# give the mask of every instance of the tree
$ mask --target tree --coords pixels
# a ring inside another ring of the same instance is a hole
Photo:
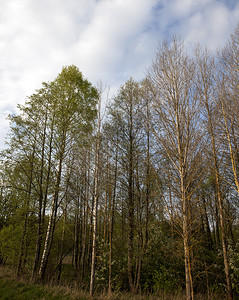
[[[223,123],[223,131],[227,142],[230,155],[231,166],[234,179],[235,187],[239,196],[239,189],[238,166],[238,157],[239,153],[238,148],[236,141],[238,128],[239,123],[238,122],[239,111],[238,98],[239,90],[238,92],[239,70],[239,60],[238,56],[239,52],[239,24],[235,31],[231,36],[231,38],[226,46],[222,50],[219,54],[219,72],[217,80],[217,85],[218,107],[222,117]]]
[[[121,210],[123,231],[125,227],[123,219],[126,218],[127,222],[127,238],[125,242],[127,243],[127,265],[128,281],[131,292],[136,292],[139,288],[143,257],[142,252],[142,241],[143,243],[143,252],[145,252],[145,239],[148,237],[143,237],[143,232],[145,225],[147,228],[147,223],[145,220],[147,217],[145,202],[143,195],[145,186],[145,173],[141,173],[141,168],[145,169],[147,146],[145,147],[143,120],[141,117],[142,97],[142,88],[140,84],[136,82],[131,78],[120,89],[112,104],[110,105],[109,110],[107,126],[107,132],[110,132],[110,140],[115,142],[114,148],[116,160],[114,174],[117,175],[117,192],[118,198],[122,197]],[[115,196],[116,183],[115,181],[113,199]],[[122,239],[126,234],[122,234]]]
[[[101,116],[100,112],[101,108],[101,99],[99,99],[98,104],[98,122],[96,140],[95,158],[94,177],[94,182],[93,203],[93,207],[92,212],[93,222],[92,243],[92,254],[91,267],[90,288],[90,296],[93,296],[94,292],[95,269],[96,256],[96,252],[97,230],[97,221],[98,205],[99,191],[100,163],[100,158],[101,136]]]
[[[192,60],[185,55],[182,42],[174,38],[170,44],[165,41],[161,46],[156,55],[149,76],[154,94],[153,107],[153,115],[154,121],[150,127],[158,141],[158,146],[162,155],[167,162],[168,166],[166,172],[170,172],[170,180],[173,185],[174,197],[179,201],[181,216],[185,266],[186,288],[186,299],[193,299],[192,257],[192,226],[194,221],[192,212],[193,202],[193,194],[197,186],[197,182],[201,178],[200,169],[200,162],[202,159],[202,153],[203,141],[199,126],[200,116],[200,103],[197,96],[194,79],[194,64]]]
[[[22,269],[22,265],[28,252],[26,246],[31,235],[27,233],[29,215],[31,215],[32,222],[36,215],[37,223],[37,231],[36,246],[34,262],[32,273],[32,278],[35,279],[38,268],[39,278],[44,279],[48,258],[51,250],[60,196],[64,190],[62,186],[62,178],[66,171],[66,156],[75,153],[71,150],[76,148],[79,153],[85,142],[86,138],[91,134],[96,113],[96,105],[98,94],[97,90],[85,79],[77,67],[72,66],[62,68],[62,71],[55,80],[49,83],[43,83],[43,87],[26,100],[25,106],[19,106],[20,114],[15,116],[11,116],[12,128],[12,134],[10,142],[10,147],[5,155],[5,162],[10,161],[13,168],[18,169],[21,175],[16,183],[13,183],[11,188],[22,190],[23,198],[22,205],[24,220],[19,257],[18,272],[20,275]],[[46,219],[48,219],[48,225],[44,247],[42,254],[40,268],[39,262],[42,244],[44,224]],[[49,203],[51,198],[50,212],[49,216],[45,216]]]
[[[48,258],[50,253],[53,237],[57,212],[61,178],[63,164],[67,151],[68,151],[67,146],[69,139],[73,139],[79,143],[85,134],[89,133],[92,127],[92,122],[94,119],[96,110],[95,107],[97,96],[97,92],[88,81],[84,79],[80,71],[74,66],[65,67],[52,84],[54,98],[57,103],[56,110],[56,135],[55,139],[56,153],[56,158],[58,162],[55,185],[52,200],[47,232],[39,272],[40,279],[44,278]]]
[[[207,132],[210,138],[211,143],[212,161],[212,173],[215,180],[217,202],[219,210],[220,228],[223,252],[225,271],[229,299],[232,299],[232,292],[230,275],[230,271],[228,249],[226,233],[225,216],[225,204],[223,200],[221,177],[221,174],[219,166],[219,162],[220,156],[218,152],[217,139],[216,134],[217,128],[219,124],[215,122],[216,117],[214,112],[215,112],[216,103],[215,102],[215,68],[214,61],[207,51],[203,52],[198,49],[197,54],[198,77],[197,79],[199,95],[201,99],[202,104],[205,111],[206,119],[206,124]]]

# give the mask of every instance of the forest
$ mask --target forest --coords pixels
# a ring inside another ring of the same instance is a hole
[[[117,291],[126,292],[131,295],[176,295],[180,292],[187,300],[198,299],[198,294],[208,299],[218,299],[216,294],[228,299],[238,299],[239,295],[239,140],[239,25],[224,47],[214,54],[198,45],[192,54],[188,55],[183,41],[175,37],[160,44],[144,79],[138,82],[131,77],[106,104],[103,88],[93,86],[74,65],[64,67],[53,82],[43,82],[41,88],[27,98],[24,105],[18,105],[19,113],[10,115],[10,131],[6,146],[0,156],[0,264],[12,268],[18,277],[26,276],[30,282],[64,284],[88,291],[90,296],[103,292],[110,296]]]

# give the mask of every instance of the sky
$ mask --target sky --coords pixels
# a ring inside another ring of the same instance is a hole
[[[184,40],[186,48],[192,49],[197,42],[215,52],[218,48],[223,47],[239,22],[239,0],[67,0],[0,0],[0,149],[4,148],[4,140],[9,129],[9,125],[6,119],[7,115],[17,112],[17,104],[24,104],[26,97],[32,95],[36,89],[41,88],[41,83],[53,80],[60,73],[63,66],[75,64],[87,79],[95,85],[101,82],[103,86],[109,87],[112,95],[118,91],[116,90],[132,76],[135,80],[143,79],[160,43],[176,34]]]

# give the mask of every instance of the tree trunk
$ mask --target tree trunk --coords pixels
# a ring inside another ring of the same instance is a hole
[[[43,236],[43,232],[45,213],[47,199],[47,195],[49,186],[50,176],[51,166],[52,154],[52,150],[53,132],[54,116],[51,126],[51,131],[49,147],[47,176],[45,184],[46,186],[45,190],[45,194],[44,196],[43,185],[44,170],[45,150],[46,136],[47,118],[48,114],[46,113],[45,123],[43,136],[43,140],[41,158],[41,164],[40,179],[39,188],[40,186],[39,201],[38,212],[37,237],[35,255],[34,262],[31,279],[33,281],[35,281],[38,267],[39,266],[40,254]]]
[[[43,280],[45,275],[46,268],[53,240],[53,236],[55,227],[56,215],[57,215],[58,201],[59,191],[61,179],[62,167],[63,160],[65,149],[65,135],[66,133],[64,131],[63,138],[59,160],[58,170],[57,175],[53,198],[52,201],[51,208],[48,225],[46,237],[42,256],[41,263],[38,275],[40,280]]]
[[[24,211],[25,209],[24,217],[23,234],[22,232],[21,242],[20,253],[17,270],[17,274],[18,278],[21,274],[22,270],[22,262],[24,254],[24,251],[26,251],[25,246],[27,243],[27,227],[29,212],[29,208],[31,193],[33,181],[33,173],[34,163],[35,151],[36,149],[34,144],[33,152],[31,156],[30,167],[30,175],[28,187],[28,191],[26,196],[26,200],[24,202]]]
[[[133,294],[135,291],[134,287],[133,272],[133,250],[134,228],[134,205],[133,184],[133,106],[132,99],[130,99],[130,112],[129,116],[130,118],[130,122],[129,127],[130,125],[129,134],[129,164],[128,185],[128,214],[129,222],[128,243],[128,276],[130,289]]]
[[[146,165],[146,185],[145,206],[145,224],[144,235],[142,231],[141,244],[141,248],[139,260],[138,267],[136,286],[136,291],[138,291],[140,285],[141,271],[143,264],[144,257],[147,249],[148,241],[148,228],[149,216],[150,186],[150,135],[149,128],[147,125],[147,132],[146,130],[147,140],[147,144]],[[147,97],[146,108],[146,114],[147,124],[149,124],[149,106],[148,99]]]
[[[118,129],[117,131],[116,149],[115,160],[114,179],[113,193],[112,198],[112,204],[110,200],[109,209],[109,277],[108,282],[109,280],[108,287],[108,292],[110,296],[112,293],[112,242],[113,238],[114,220],[115,203],[116,197],[117,180],[118,166]]]
[[[226,278],[228,298],[233,299],[232,293],[232,289],[230,275],[230,270],[228,253],[227,244],[227,240],[225,232],[224,211],[222,198],[221,193],[220,181],[219,176],[219,169],[217,159],[216,149],[215,144],[215,140],[212,123],[211,116],[209,108],[208,103],[206,103],[206,106],[208,114],[208,119],[210,132],[212,149],[213,153],[214,169],[214,173],[216,181],[216,189],[218,205],[219,213],[219,217],[221,233],[222,246],[223,250],[224,264]]]
[[[83,282],[84,276],[85,263],[85,259],[87,247],[86,242],[87,244],[88,229],[88,225],[89,207],[88,203],[89,197],[89,169],[88,171],[85,167],[85,193],[83,211],[84,213],[82,223],[82,234],[81,247],[80,266],[80,278],[81,282]],[[90,164],[90,156],[89,158],[89,166]],[[87,158],[86,156],[86,160],[87,162]]]
[[[101,132],[101,122],[100,113],[101,105],[101,101],[99,98],[98,107],[98,129],[96,145],[96,157],[95,162],[94,183],[94,200],[92,216],[93,218],[93,226],[92,231],[93,229],[92,236],[92,253],[91,266],[90,287],[90,296],[92,297],[94,293],[95,270],[96,256],[96,249],[97,229],[97,217],[98,207],[99,187],[99,178],[100,158],[100,142],[101,136],[100,138]]]
[[[60,281],[62,268],[63,256],[63,252],[65,236],[66,228],[67,216],[68,198],[68,190],[71,173],[72,172],[70,172],[67,177],[66,189],[65,194],[65,205],[63,211],[63,226],[61,239],[60,254],[60,258],[58,266],[58,275],[57,280],[59,284]]]
[[[74,229],[74,240],[73,257],[73,264],[76,271],[78,269],[79,261],[79,239],[80,229],[79,210],[80,202],[80,197],[78,194],[77,197],[75,210],[75,214]],[[79,191],[78,192],[79,194]]]
[[[225,273],[226,277],[227,287],[227,291],[229,299],[232,299],[232,290],[230,276],[230,270],[226,236],[225,231],[224,211],[222,195],[219,170],[218,157],[216,148],[215,131],[215,124],[212,118],[213,114],[212,113],[213,109],[212,100],[210,102],[210,97],[213,97],[214,91],[213,80],[211,83],[211,78],[213,78],[215,74],[215,70],[214,61],[210,57],[207,52],[204,52],[202,58],[198,60],[199,71],[200,85],[201,83],[200,91],[202,100],[207,114],[207,118],[208,132],[210,136],[211,142],[211,146],[213,158],[213,174],[215,178],[216,199],[216,203],[219,214],[219,220],[221,235],[221,239],[223,251]],[[226,138],[228,139],[231,157],[233,172],[236,185],[239,191],[239,185],[235,171],[234,157],[231,146],[229,133],[228,131],[223,101],[222,97],[219,101],[221,106],[220,108],[225,122]],[[222,88],[220,86],[219,90]]]
[[[190,230],[189,221],[189,207],[188,202],[189,200],[186,195],[184,177],[184,167],[182,167],[181,170],[180,174],[181,180],[181,194],[182,198],[183,218],[183,234],[184,254],[185,268],[186,288],[186,299],[189,300],[194,300],[193,285],[191,269],[190,247],[189,238],[190,238],[189,234]]]

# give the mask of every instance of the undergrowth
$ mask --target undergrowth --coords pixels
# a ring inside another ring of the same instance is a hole
[[[28,279],[23,277],[17,278],[14,272],[9,268],[0,266],[0,300],[68,300],[87,300],[92,299],[89,295],[88,293],[83,291],[76,287],[70,287],[58,285],[47,285],[35,284],[31,283]],[[161,293],[157,295],[134,295],[127,293],[119,292],[115,292],[110,295],[106,293],[96,294],[93,299],[98,300],[112,300],[110,299],[121,300],[127,299],[136,300],[181,300],[186,298],[183,292],[174,293],[174,294],[165,293]],[[208,299],[213,300],[221,300],[226,298],[217,295],[211,295],[209,299],[208,296],[202,295],[195,295],[195,300],[204,300]]]

